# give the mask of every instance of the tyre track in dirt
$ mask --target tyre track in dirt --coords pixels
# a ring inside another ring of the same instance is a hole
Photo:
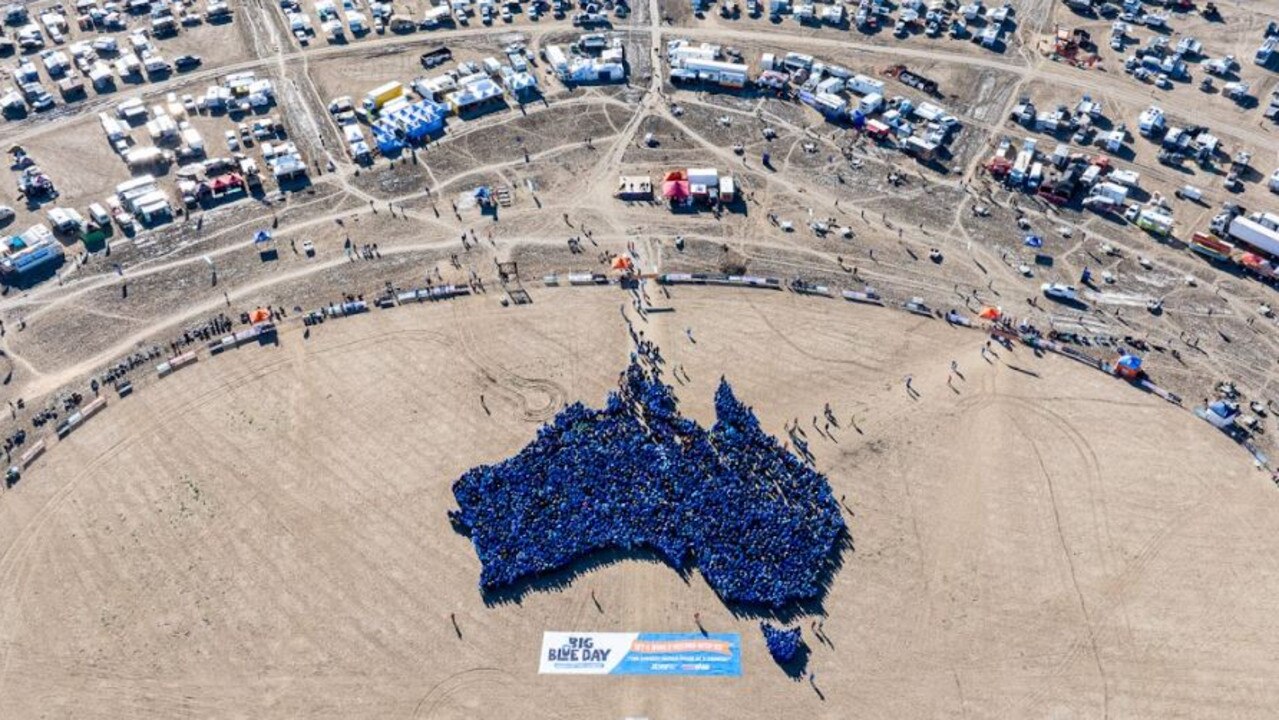
[[[454,325],[458,342],[463,356],[472,364],[488,386],[495,388],[518,407],[521,419],[527,422],[543,422],[555,414],[564,404],[567,392],[561,385],[547,378],[534,378],[521,375],[510,370],[503,365],[488,358],[479,348],[467,317],[459,317]],[[539,395],[545,397],[545,402],[536,405],[531,397]],[[461,314],[460,308],[454,315]]]
[[[0,555],[0,592],[5,600],[0,603],[0,614],[20,605],[16,601],[22,594],[33,567],[26,565],[26,561],[37,544],[41,534],[80,484],[108,462],[143,438],[172,421],[190,408],[204,404],[247,381],[260,378],[288,366],[293,361],[286,356],[233,377],[209,390],[167,408],[160,409],[149,423],[121,438],[89,462],[52,495],[25,526],[15,534],[17,539]],[[4,654],[0,666],[0,694],[4,692],[13,652],[13,638],[18,629],[15,623],[0,623],[0,653]],[[108,406],[101,415],[106,416],[112,409]]]

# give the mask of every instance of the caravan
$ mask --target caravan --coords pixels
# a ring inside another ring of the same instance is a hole
[[[1157,136],[1164,130],[1166,120],[1163,112],[1158,106],[1150,106],[1139,115],[1138,122],[1139,131],[1143,136],[1150,137]]]

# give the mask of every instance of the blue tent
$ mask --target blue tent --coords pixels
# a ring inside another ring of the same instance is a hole
[[[1033,235],[1029,235],[1024,238],[1024,244],[1029,247],[1036,248],[1041,248],[1043,245],[1043,240],[1039,236]]]
[[[406,141],[419,141],[428,136],[443,130],[447,106],[427,100],[403,106],[383,114],[373,125],[375,140],[384,154],[402,148]]]
[[[1139,357],[1129,354],[1125,354],[1119,358],[1116,365],[1135,371],[1140,370],[1142,365],[1142,361]]]
[[[481,201],[487,201],[490,196],[490,190],[488,186],[479,186],[474,192],[474,198]]]
[[[255,232],[253,239],[254,243],[257,244],[268,242],[272,240],[272,235],[270,231],[266,230],[259,230]]]
[[[853,127],[860,130],[865,126],[866,118],[864,114],[859,110],[854,110],[851,115],[851,122]]]
[[[1231,419],[1239,413],[1238,407],[1221,400],[1219,400],[1209,405],[1209,410],[1220,418]]]
[[[380,153],[387,155],[391,154],[403,148],[404,144],[403,140],[398,136],[394,130],[380,124],[373,126],[374,139]]]

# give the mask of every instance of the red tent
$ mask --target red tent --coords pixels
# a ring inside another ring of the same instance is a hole
[[[211,182],[211,187],[214,192],[223,192],[235,188],[241,187],[244,183],[243,177],[235,173],[229,173],[214,178]]]
[[[688,181],[684,180],[668,180],[663,182],[662,189],[663,198],[670,200],[682,200],[687,199],[690,195],[690,187]]]

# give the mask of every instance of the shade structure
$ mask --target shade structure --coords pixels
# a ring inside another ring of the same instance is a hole
[[[210,183],[210,187],[213,192],[224,192],[231,189],[243,186],[244,182],[243,178],[239,175],[235,173],[229,173],[214,178]]]
[[[682,200],[687,199],[691,193],[689,182],[682,180],[668,180],[663,182],[662,189],[662,194],[665,199],[672,200]]]
[[[1209,405],[1208,408],[1212,413],[1223,419],[1228,419],[1233,417],[1238,414],[1238,408],[1225,401],[1219,400]]]
[[[1117,362],[1118,366],[1134,371],[1139,370],[1142,365],[1142,359],[1132,354],[1126,354],[1121,356]]]

